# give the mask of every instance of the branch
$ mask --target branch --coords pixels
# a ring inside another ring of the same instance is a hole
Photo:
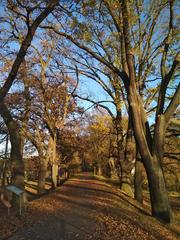
[[[110,16],[111,16],[117,31],[119,34],[123,32],[122,31],[117,21],[116,22],[116,18],[114,14],[111,9],[110,5],[109,5],[108,1],[104,0],[103,1],[110,14]]]
[[[161,75],[162,79],[159,93],[158,100],[158,105],[156,114],[156,118],[159,116],[157,115],[163,114],[165,101],[165,97],[168,85],[179,63],[178,58],[179,52],[176,56],[174,60],[171,68],[168,74],[166,72],[166,64],[167,56],[169,48],[172,38],[173,22],[173,15],[174,17],[173,10],[174,0],[173,0],[171,1],[170,2],[170,13],[169,28],[168,33],[165,39],[164,40],[164,44],[165,44],[163,53],[161,61]]]
[[[113,119],[114,117],[114,116],[110,109],[106,106],[105,106],[100,103],[105,103],[109,102],[110,103],[114,103],[111,101],[97,101],[97,102],[92,100],[88,98],[77,95],[74,95],[74,97],[76,97],[82,100],[84,100],[92,103],[94,104],[90,107],[94,106],[93,105],[98,107],[99,106],[105,109],[109,114]]]
[[[118,74],[125,83],[126,84],[130,83],[129,82],[129,79],[127,75],[124,71],[121,71],[117,68],[111,63],[109,62],[104,58],[100,56],[89,48],[81,43],[75,39],[70,35],[66,34],[68,33],[58,31],[57,29],[52,26],[43,26],[42,28],[54,30],[53,31],[60,36],[64,37],[69,40],[79,48],[85,51],[97,60],[102,63],[114,72]]]
[[[180,59],[180,52],[178,52],[175,57],[172,65],[170,70],[169,71],[165,76],[164,79],[164,83],[165,81],[166,85],[168,85],[171,79],[179,65]]]
[[[36,18],[31,26],[28,30],[27,34],[25,38],[22,42],[20,49],[17,55],[16,59],[15,59],[10,72],[3,86],[0,90],[0,101],[3,101],[8,92],[12,85],[16,77],[20,66],[23,61],[29,47],[32,41],[34,35],[37,29],[40,24],[52,11],[59,1],[57,0],[51,0],[50,2],[43,12]]]
[[[164,114],[165,118],[166,125],[167,125],[172,115],[173,114],[180,103],[180,82],[173,97],[166,110]]]
[[[166,65],[167,55],[169,48],[171,39],[171,35],[173,27],[173,19],[174,15],[173,10],[174,0],[170,0],[172,1],[169,1],[170,5],[169,22],[169,26],[168,33],[164,40],[164,49],[161,61],[161,72],[162,78],[163,80],[166,74],[165,65]]]
[[[71,94],[73,96],[75,92],[76,91],[79,84],[79,74],[77,65],[75,65],[76,78],[77,80],[76,84]]]

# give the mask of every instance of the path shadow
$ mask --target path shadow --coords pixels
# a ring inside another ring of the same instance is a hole
[[[124,194],[124,197],[122,192],[121,195],[120,195],[116,193],[104,190],[103,190],[92,188],[81,186],[77,186],[71,185],[67,183],[65,186],[71,188],[75,188],[85,190],[99,192],[112,195],[117,197],[122,200],[126,201],[129,204],[134,207],[139,211],[144,214],[148,216],[151,216],[151,214],[141,206],[137,206],[140,204],[138,203],[134,203],[131,201],[136,201],[133,199],[130,200],[128,196]]]

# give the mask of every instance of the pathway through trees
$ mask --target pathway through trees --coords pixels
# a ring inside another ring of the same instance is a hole
[[[176,239],[175,235],[164,227],[151,217],[143,214],[138,210],[120,197],[120,192],[117,190],[102,182],[92,179],[88,174],[83,174],[83,175],[69,180],[57,190],[30,203],[30,210],[28,214],[29,218],[35,215],[38,216],[33,221],[28,224],[26,224],[12,236],[8,239],[11,240],[61,240],[85,240],[91,239],[95,240],[100,239],[100,240],[111,239],[113,240],[124,239],[140,240],[145,239]]]

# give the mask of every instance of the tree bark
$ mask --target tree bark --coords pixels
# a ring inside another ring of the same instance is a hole
[[[52,189],[55,189],[57,187],[57,183],[58,171],[58,165],[55,163],[53,163],[52,166]]]
[[[142,173],[144,168],[139,154],[137,154],[137,156],[135,166],[135,171],[134,182],[135,194],[135,198],[138,202],[143,203],[143,175]]]
[[[45,183],[47,171],[47,160],[45,159],[41,159],[39,172],[38,177],[38,194],[43,194],[45,191]]]
[[[98,170],[97,174],[98,176],[102,176],[102,168],[101,164],[98,164]]]
[[[125,153],[124,160],[122,164],[122,170],[121,185],[121,189],[126,192],[129,196],[134,197],[134,194],[132,188],[132,177],[131,172],[133,168],[134,164],[135,156],[135,146],[133,134],[133,131],[130,117],[129,117],[127,133],[126,140]]]
[[[110,178],[114,180],[114,179],[116,180],[120,179],[119,178],[117,170],[115,160],[116,162],[115,158],[111,157],[110,157],[108,162],[110,170]]]
[[[49,142],[52,155],[49,157],[52,157],[52,161],[51,159],[52,163],[52,188],[56,188],[57,186],[58,170],[58,165],[57,161],[56,157],[57,159],[56,146],[56,135],[54,132],[53,138],[51,135]]]
[[[4,187],[6,183],[6,178],[7,164],[7,159],[8,147],[8,143],[9,139],[8,132],[6,138],[5,150],[4,159],[3,168],[2,172],[3,170],[2,175],[2,184],[1,182],[2,187]]]
[[[1,187],[3,187],[3,189],[6,184],[6,179],[7,165],[6,161],[7,161],[5,158],[3,165],[2,172],[2,178]]]
[[[131,178],[132,178],[131,174],[128,169],[127,172],[124,168],[122,172],[121,183],[121,190],[125,192],[126,194],[133,198],[134,196],[134,194],[132,188],[132,182]]]
[[[157,155],[161,156],[161,152],[160,154],[156,152],[155,150],[153,155],[152,155],[148,146],[148,143],[145,136],[143,127],[141,124],[141,118],[140,113],[138,110],[138,101],[136,101],[136,94],[130,87],[130,92],[128,95],[128,100],[131,107],[131,111],[130,113],[133,119],[133,127],[135,135],[136,142],[147,174],[151,201],[152,211],[152,215],[157,218],[166,222],[170,222],[172,219],[172,214],[167,192],[164,179],[163,173],[161,165],[161,160]],[[158,144],[162,147],[162,142]]]
[[[123,0],[121,5],[122,9],[123,21],[123,30],[125,42],[126,55],[127,63],[129,71],[129,84],[125,83],[128,99],[130,113],[130,117],[132,117],[133,128],[137,145],[143,162],[146,170],[148,179],[150,194],[152,209],[152,215],[159,219],[160,219],[166,222],[170,222],[172,218],[171,210],[166,189],[165,184],[164,178],[162,170],[160,163],[160,159],[156,158],[156,154],[152,155],[151,149],[149,148],[149,144],[147,140],[147,136],[145,136],[144,132],[144,128],[143,117],[139,105],[139,99],[136,87],[136,83],[134,63],[134,58],[132,54],[130,36],[129,11],[127,4],[127,0]]]
[[[10,112],[9,111],[5,104],[3,102],[1,103],[0,104],[0,112],[5,122],[9,132],[11,145],[11,153],[10,157],[12,162],[13,178],[13,183],[17,186],[23,189],[24,189],[24,164],[22,154],[22,140],[21,136],[19,132],[20,130],[18,124],[13,119]]]
[[[164,177],[162,169],[160,163],[156,157],[157,156],[154,156],[151,162],[146,170],[148,178],[149,188],[151,201],[152,211],[152,215],[157,218],[163,220],[167,222],[170,222],[172,218],[172,213],[171,208],[169,202],[167,191],[166,189]]]

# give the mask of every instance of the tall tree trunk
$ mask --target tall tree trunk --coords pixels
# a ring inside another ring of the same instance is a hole
[[[23,190],[24,190],[25,185],[24,184],[24,177],[25,179],[24,172],[24,164],[22,152],[22,141],[20,133],[19,135],[19,130],[17,125],[18,124],[14,122],[9,129],[11,146],[11,155],[10,157],[12,162],[13,180],[14,185],[15,185]],[[20,203],[20,198],[13,194],[13,205],[17,207],[19,207]],[[21,198],[21,203],[22,207],[23,207],[26,200],[25,195],[25,193],[22,200]]]
[[[133,132],[131,121],[131,120],[129,117],[128,126],[126,140],[125,153],[124,160],[122,164],[122,174],[121,185],[121,189],[129,195],[129,196],[134,197],[134,194],[132,188],[132,177],[131,172],[134,166],[135,154],[135,145],[134,141]]]
[[[120,186],[121,186],[122,176],[122,164],[124,152],[123,145],[123,136],[122,119],[122,114],[121,110],[120,97],[116,101],[116,109],[117,115],[115,119],[113,121],[113,125],[114,131],[113,131],[115,135],[116,139],[116,141],[114,149],[111,151],[113,152],[112,157],[116,157],[117,158],[116,162],[117,174],[119,178],[120,182]],[[120,96],[119,95],[117,89],[116,90],[116,95]]]
[[[115,119],[114,120],[114,125],[116,133],[116,137],[117,151],[117,162],[120,166],[122,169],[121,163],[123,159],[123,151],[124,153],[123,144],[123,131],[122,122],[122,118],[121,105],[120,107],[118,103],[116,106],[117,115]],[[120,173],[119,174],[120,176]]]
[[[55,163],[53,163],[52,166],[52,187],[54,190],[57,186],[57,182],[58,172],[58,165]]]
[[[131,178],[132,178],[131,174],[130,169],[128,169],[126,164],[124,162],[123,164],[124,166],[122,168],[121,186],[121,190],[125,192],[125,193],[131,197],[134,197],[134,194],[132,188],[132,182]]]
[[[9,134],[10,135],[11,149],[10,158],[12,163],[13,177],[13,183],[17,186],[23,189],[24,189],[24,165],[22,153],[22,139],[20,133],[19,134],[20,130],[19,127],[16,121],[14,121],[8,109],[4,103],[1,103],[0,106],[0,113],[4,120],[8,128]]]
[[[117,170],[115,160],[115,158],[111,157],[110,156],[108,163],[109,163],[110,171],[110,175],[111,179],[115,179],[118,180],[119,179]]]
[[[10,112],[6,106],[2,101],[0,104],[0,113],[3,118],[8,129],[9,134],[10,138],[11,146],[10,158],[11,162],[13,179],[13,184],[22,189],[23,191],[24,189],[24,165],[22,151],[22,139],[20,134],[20,130],[18,125],[16,121],[14,121],[12,117]],[[20,202],[19,204],[20,199],[14,193],[12,203],[13,205],[19,207]],[[22,205],[24,205],[25,199],[25,195],[22,202]]]
[[[135,166],[135,171],[134,182],[135,194],[135,198],[138,202],[143,203],[143,173],[142,175],[144,167],[139,153],[137,153],[136,161]]]
[[[102,165],[100,164],[98,164],[98,169],[97,174],[98,176],[102,176]]]
[[[11,155],[10,157],[12,162],[13,178],[14,184],[19,187],[23,189],[24,189],[24,165],[22,153],[22,143],[21,138],[17,124],[14,122],[9,129],[11,146]]]
[[[3,165],[3,169],[2,180],[2,184],[1,184],[3,188],[5,186],[6,182],[6,178],[7,164],[7,159],[8,147],[8,143],[9,139],[8,132],[6,138],[5,150],[4,159],[5,159]]]
[[[149,144],[148,137],[144,133],[144,126],[148,124],[144,120],[143,113],[144,115],[144,109],[140,109],[140,101],[138,95],[136,86],[136,82],[134,62],[134,58],[132,54],[130,34],[130,26],[129,13],[128,2],[127,0],[123,0],[121,5],[122,9],[123,23],[123,30],[125,42],[126,56],[129,72],[129,81],[124,83],[126,88],[130,113],[130,115],[132,118],[133,128],[136,141],[140,154],[146,170],[148,179],[150,194],[152,209],[152,215],[159,219],[160,219],[166,222],[170,222],[172,217],[171,210],[166,189],[165,184],[164,178],[160,162],[162,160],[157,157],[158,152],[156,150],[156,146],[162,146],[162,142],[157,143],[155,138],[154,141],[154,146],[155,150],[152,154]],[[158,136],[155,134],[156,138]]]
[[[40,167],[38,177],[38,194],[41,194],[45,192],[45,183],[47,171],[47,160],[43,158],[42,158],[40,163]]]
[[[147,168],[146,166],[146,170],[148,178],[149,187],[151,202],[152,211],[152,215],[158,218],[167,222],[170,222],[172,218],[172,213],[171,208],[169,202],[167,191],[166,189],[164,177],[162,169],[158,159],[154,156],[151,162]]]
[[[51,170],[52,176],[52,188],[56,188],[57,186],[58,170],[58,165],[56,157],[57,157],[56,154],[56,134],[54,134],[54,136],[50,138],[50,145],[52,150],[51,154],[52,152],[52,172]]]
[[[136,101],[136,96],[135,92],[130,90],[130,92],[128,96],[128,100],[131,107],[131,113],[130,113],[133,119],[133,127],[135,135],[136,142],[147,174],[150,194],[152,210],[152,215],[159,219],[160,219],[166,222],[170,222],[172,219],[172,214],[167,192],[161,164],[162,159],[158,158],[156,152],[152,155],[148,146],[148,142],[146,137],[144,133],[144,129],[141,122],[142,117],[139,114],[138,107],[139,103],[140,102]],[[157,144],[162,145],[162,141]]]
[[[7,164],[5,159],[4,161],[2,171],[2,180],[1,185],[3,188],[6,184],[6,176]]]

